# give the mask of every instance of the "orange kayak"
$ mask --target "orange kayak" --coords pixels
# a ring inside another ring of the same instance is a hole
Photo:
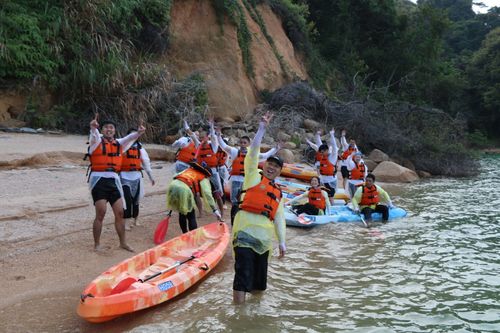
[[[315,168],[309,165],[301,163],[290,164],[288,163],[284,163],[281,172],[280,176],[285,177],[298,179],[309,182],[312,177],[317,176],[317,172]],[[260,162],[258,167],[262,169],[264,162]]]
[[[317,176],[317,171],[312,167],[305,164],[297,163],[299,164],[291,164],[285,163],[281,171],[281,176],[286,177],[294,178],[302,180],[309,181],[312,177]]]
[[[107,321],[122,315],[150,307],[169,300],[185,291],[209,273],[219,262],[226,253],[230,235],[228,226],[224,223],[218,222],[206,225],[167,241],[153,248],[127,259],[105,271],[90,283],[83,292],[77,310],[78,315],[87,320],[95,323]]]

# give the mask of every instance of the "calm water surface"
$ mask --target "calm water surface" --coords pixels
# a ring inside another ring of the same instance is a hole
[[[322,226],[310,230],[288,229],[288,256],[282,260],[273,260],[270,265],[268,289],[264,295],[250,297],[246,305],[238,307],[231,304],[232,260],[225,260],[213,275],[201,284],[188,296],[171,303],[147,315],[154,324],[145,324],[132,328],[131,332],[331,332],[500,332],[500,156],[482,159],[482,175],[469,179],[431,179],[397,189],[389,189],[398,205],[411,212],[408,218],[378,226],[371,232],[356,224],[334,224]]]

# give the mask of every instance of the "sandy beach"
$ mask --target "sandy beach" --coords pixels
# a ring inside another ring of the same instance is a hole
[[[86,147],[87,138],[83,136],[6,133],[0,132],[0,172],[2,183],[0,198],[0,291],[3,296],[0,300],[0,323],[8,323],[0,331],[75,331],[93,331],[93,326],[80,319],[75,312],[80,293],[89,282],[106,269],[131,255],[118,247],[118,238],[114,229],[112,211],[108,209],[100,244],[111,248],[104,253],[98,254],[93,249],[92,226],[94,211],[85,174],[88,162],[82,160]],[[152,159],[153,173],[157,183],[154,187],[147,181],[145,188],[146,196],[141,202],[139,219],[142,224],[127,232],[128,242],[138,253],[154,246],[152,238],[156,225],[165,215],[165,189],[173,174],[173,163]],[[181,234],[175,214],[171,221],[167,237],[171,238]],[[146,150],[166,151],[166,146],[156,145],[145,145]],[[199,224],[211,223],[215,218],[208,214],[198,220]]]

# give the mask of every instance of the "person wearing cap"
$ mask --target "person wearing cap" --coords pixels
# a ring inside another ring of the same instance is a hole
[[[340,169],[343,180],[343,189],[347,190],[346,184],[347,185],[350,173],[349,172],[347,160],[350,155],[354,152],[359,151],[354,139],[350,139],[348,144],[346,138],[346,129],[342,129],[340,141],[342,149],[342,154],[339,155],[340,165]]]
[[[127,221],[126,223],[126,230],[130,230],[131,227],[139,225],[137,220],[139,212],[139,202],[144,196],[144,185],[142,171],[144,170],[148,176],[153,186],[155,185],[155,181],[152,175],[151,165],[149,156],[142,143],[136,140],[122,157],[122,165],[120,175],[120,179],[123,187],[123,191],[126,203],[126,208],[124,212],[124,216],[125,220],[133,218],[133,222],[131,226],[127,226]],[[134,127],[128,130],[127,134],[137,131]]]
[[[337,170],[338,148],[335,137],[335,131],[333,127],[330,132],[330,146],[323,144],[320,136],[322,131],[316,131],[316,144],[314,144],[308,140],[306,140],[311,147],[316,150],[316,160],[315,165],[317,169],[319,179],[321,184],[326,188],[330,203],[333,203],[337,185]]]
[[[375,176],[371,173],[366,176],[365,183],[357,188],[352,200],[353,211],[358,214],[361,213],[364,215],[366,222],[370,222],[373,218],[371,216],[373,212],[378,212],[382,214],[382,221],[387,222],[389,217],[389,208],[393,207],[392,201],[386,191],[379,186],[375,184]]]
[[[231,163],[229,170],[231,185],[230,199],[232,204],[231,211],[231,225],[234,225],[234,218],[239,209],[239,201],[245,173],[244,170],[244,163],[248,148],[251,141],[248,136],[242,136],[239,140],[239,149],[235,147],[230,146],[222,139],[220,131],[217,131],[218,140],[221,148],[228,153],[229,157],[228,161]],[[259,153],[259,162],[264,161],[269,157],[274,155],[280,149],[279,145],[264,153]]]
[[[246,293],[264,291],[267,287],[267,274],[268,260],[273,250],[273,241],[277,236],[279,244],[279,258],[283,257],[286,251],[285,238],[286,229],[281,189],[273,182],[280,174],[284,162],[276,155],[268,157],[261,172],[258,168],[260,145],[266,128],[272,117],[268,111],[262,118],[257,132],[249,148],[244,161],[244,178],[242,190],[240,208],[235,217],[232,232],[232,241],[235,260],[235,274],[233,284],[233,300],[235,304],[245,303]]]
[[[293,211],[297,214],[301,214],[304,213],[310,215],[323,215],[330,210],[331,205],[330,204],[329,195],[325,189],[320,186],[320,182],[319,177],[313,176],[310,181],[311,188],[302,194],[293,198],[284,205],[294,210]],[[308,199],[308,203],[297,205],[293,205],[294,203],[299,202],[304,199]]]
[[[134,142],[143,134],[145,130],[144,126],[140,125],[137,130],[120,139],[115,139],[116,125],[110,121],[105,121],[101,123],[101,127],[102,135],[99,131],[99,124],[96,116],[90,123],[90,133],[88,153],[90,157],[90,167],[89,184],[95,208],[95,218],[93,224],[94,250],[99,251],[103,250],[100,244],[103,220],[105,216],[107,203],[109,202],[112,208],[115,218],[115,228],[119,238],[120,243],[120,247],[128,251],[134,251],[126,242],[125,236],[124,207],[126,207],[122,186],[119,174],[121,170],[123,154],[127,152]]]
[[[351,199],[356,191],[357,186],[360,186],[364,182],[366,177],[368,173],[368,168],[362,159],[362,153],[358,151],[353,151],[346,161],[349,172],[348,184],[349,188],[350,195]]]
[[[190,167],[180,173],[175,175],[173,180],[169,185],[167,189],[167,209],[179,211],[179,221],[180,227],[183,233],[196,229],[197,225],[195,210],[196,202],[195,197],[203,199],[203,206],[209,213],[208,206],[218,220],[222,222],[222,216],[216,205],[215,201],[212,195],[212,191],[210,182],[210,178],[212,174],[209,168],[203,166],[195,162],[189,162]]]

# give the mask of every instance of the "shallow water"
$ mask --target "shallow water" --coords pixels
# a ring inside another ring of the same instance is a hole
[[[235,306],[231,303],[233,270],[231,257],[227,255],[210,276],[185,295],[165,304],[100,325],[87,324],[77,318],[74,309],[78,300],[56,295],[68,308],[68,314],[53,314],[60,317],[61,325],[55,331],[158,332],[500,332],[500,189],[500,156],[484,158],[481,162],[481,176],[467,179],[430,179],[395,189],[388,187],[396,204],[408,210],[409,217],[367,230],[357,223],[343,223],[320,226],[309,230],[287,229],[288,254],[283,260],[273,259],[270,264],[268,290],[261,296],[250,296],[244,306]],[[32,299],[26,306],[34,311],[33,316],[42,313],[43,299]],[[15,328],[14,319],[8,327]]]
[[[400,189],[395,197],[396,203],[411,212],[408,218],[377,227],[373,233],[356,224],[331,224],[310,230],[288,229],[288,256],[283,260],[272,260],[269,272],[270,284],[267,292],[261,297],[251,297],[244,307],[231,306],[232,267],[229,259],[191,295],[156,312],[155,323],[138,326],[131,332],[158,331],[216,332],[234,331],[299,332],[433,332],[500,332],[500,227],[499,222],[500,191],[497,187],[500,183],[500,158],[483,159],[481,176],[469,179],[436,179],[424,181]]]

